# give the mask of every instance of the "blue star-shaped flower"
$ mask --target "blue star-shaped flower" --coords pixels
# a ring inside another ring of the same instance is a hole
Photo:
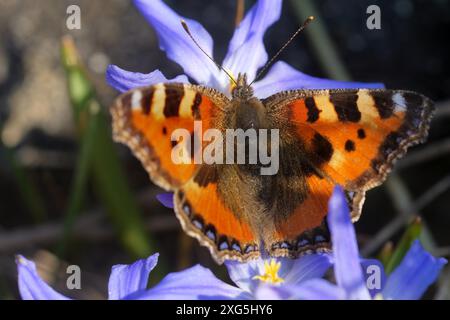
[[[186,74],[169,80],[158,70],[146,74],[129,72],[113,65],[108,67],[106,78],[109,84],[118,90],[123,92],[133,88],[167,82],[188,82],[188,76],[199,84],[217,89],[228,95],[230,91],[230,78],[222,71],[197,47],[184,30],[181,24],[181,20],[185,20],[195,38],[200,46],[213,58],[213,39],[199,22],[181,16],[172,10],[161,0],[133,0],[136,6],[147,20],[153,27],[157,34],[161,50],[165,51],[168,57],[180,65]],[[246,74],[250,81],[254,79],[258,70],[268,61],[268,56],[264,46],[263,39],[265,31],[279,19],[281,12],[282,0],[259,0],[249,11],[234,33],[222,66],[233,75]],[[254,82],[253,87],[257,98],[263,98],[283,90],[296,89],[366,88],[383,88],[383,84],[375,83],[345,82],[311,77],[296,70],[283,61],[279,61],[271,68],[264,79]]]
[[[260,283],[265,283],[269,285],[277,285],[274,280],[294,286],[318,277],[322,277],[331,264],[329,256],[325,255],[310,255],[298,260],[283,259],[273,260],[271,264],[261,259],[244,264],[232,262],[227,264],[230,277],[237,286],[232,286],[215,277],[210,270],[199,265],[190,268],[183,271],[168,274],[160,283],[147,290],[149,274],[157,264],[158,254],[155,254],[146,259],[139,260],[130,265],[113,265],[108,286],[108,300],[189,300],[200,299],[204,300],[219,299],[253,299]],[[18,270],[18,278],[19,290],[23,300],[67,300],[71,298],[58,293],[42,280],[37,272],[35,263],[19,255],[16,259]]]

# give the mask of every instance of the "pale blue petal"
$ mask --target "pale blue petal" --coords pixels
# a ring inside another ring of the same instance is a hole
[[[223,67],[231,71],[235,77],[240,73],[246,73],[251,82],[255,77],[257,70],[265,64],[268,58],[267,53],[264,46],[263,39],[265,33],[268,28],[279,19],[281,12],[282,4],[282,0],[259,0],[249,11],[235,32],[231,41],[227,55],[224,60]]]
[[[127,299],[148,300],[206,300],[248,299],[252,297],[238,288],[230,285],[216,278],[210,270],[199,265],[193,267],[180,272],[172,273],[168,274],[160,283],[151,289],[133,294],[127,297]]]
[[[225,261],[225,265],[227,268],[229,276],[234,283],[240,288],[245,291],[249,292],[253,292],[259,284],[260,280],[252,279],[256,276],[264,273],[264,260],[260,258],[257,259],[248,261],[249,262],[242,263],[238,261],[228,260]]]
[[[139,260],[130,265],[116,265],[112,267],[112,271],[109,279],[108,290],[108,296],[110,300],[119,300],[133,293],[146,289],[147,287],[149,275],[157,263],[159,254],[157,253],[146,259]]]
[[[285,62],[281,61],[275,63],[266,76],[261,80],[256,82],[253,86],[257,97],[262,99],[281,91],[299,89],[353,89],[360,88],[375,89],[384,88],[384,85],[380,83],[371,83],[355,82],[339,81],[327,79],[317,78],[307,75],[293,68]]]
[[[163,194],[158,194],[156,197],[159,202],[164,206],[167,208],[172,209],[174,208],[174,194],[172,193],[161,193]]]
[[[27,259],[20,255],[16,256],[16,262],[18,270],[18,281],[19,291],[21,296],[23,300],[69,300],[69,298],[60,294],[54,290],[47,284],[41,279],[37,272],[35,263]]]
[[[276,286],[265,284],[260,284],[255,290],[254,294],[254,298],[257,300],[287,300],[291,298],[292,293],[290,289],[286,286],[284,285]]]
[[[332,265],[330,257],[328,254],[309,254],[311,255],[306,255],[295,260],[288,274],[284,277],[285,283],[296,285],[314,278],[319,278],[323,277],[326,272]]]
[[[342,187],[336,186],[329,202],[329,212],[327,218],[331,234],[333,251],[335,276],[338,286],[344,289],[347,293],[349,299],[370,299],[370,295],[366,287],[360,263],[357,243],[355,231],[351,219],[350,213]]]
[[[178,76],[173,79],[167,79],[158,69],[148,74],[139,73],[126,71],[114,65],[109,65],[106,72],[106,80],[110,86],[121,92],[125,92],[129,90],[134,88],[152,85],[160,83],[174,82],[183,83],[189,83],[187,77],[183,75]]]
[[[382,290],[386,284],[386,276],[383,264],[379,261],[375,259],[360,259],[361,266],[363,271],[363,273],[365,280],[366,286],[372,298],[376,297]]]
[[[297,285],[287,284],[282,284],[278,286],[266,285],[262,285],[257,288],[255,294],[255,298],[261,300],[335,300],[341,300],[346,298],[346,294],[344,290],[325,280],[316,278],[317,279],[312,279]]]
[[[161,0],[134,0],[134,3],[143,15],[156,31],[159,41],[160,49],[166,52],[167,56],[181,66],[186,74],[201,84],[208,84],[212,85],[211,81],[218,75],[218,67],[197,47],[184,30],[181,24],[181,19],[185,20],[193,36],[203,49],[211,56],[213,55],[213,41],[211,37],[201,24],[193,20],[185,18],[179,15],[170,8]]]
[[[301,300],[341,300],[347,298],[346,292],[342,289],[331,283],[323,279],[312,279],[302,283],[290,289],[291,291],[291,298]]]
[[[436,258],[424,250],[419,241],[416,240],[411,247],[400,264],[392,273],[388,279],[385,287],[382,292],[383,299],[410,300],[420,299],[430,285],[435,282],[442,268],[447,262],[447,260],[443,258]]]

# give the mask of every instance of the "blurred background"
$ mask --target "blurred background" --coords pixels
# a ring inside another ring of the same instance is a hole
[[[207,250],[184,234],[172,211],[163,207],[154,197],[162,191],[152,184],[141,165],[126,148],[112,142],[107,107],[119,93],[105,84],[104,75],[107,64],[115,64],[127,70],[146,73],[158,68],[170,78],[183,72],[159,50],[155,33],[129,0],[68,1],[52,0],[0,0],[0,299],[18,299],[17,276],[14,255],[20,253],[36,261],[43,277],[61,292],[75,298],[100,299],[106,296],[108,275],[113,264],[128,263],[154,252],[160,252],[160,263],[151,276],[150,283],[156,283],[164,274],[201,263],[226,280],[226,270],[213,262]],[[284,0],[282,18],[266,33],[265,42],[270,56],[278,50],[308,15],[315,15],[317,19],[289,47],[280,58],[306,74],[343,80],[382,82],[389,88],[416,90],[436,101],[437,111],[432,123],[428,142],[412,149],[398,164],[386,183],[368,193],[362,217],[356,225],[362,254],[387,260],[400,242],[420,228],[422,243],[435,255],[450,257],[450,72],[448,32],[450,25],[450,2],[443,0],[338,1],[328,0]],[[199,21],[213,36],[215,43],[215,59],[220,62],[224,56],[235,26],[237,1],[167,0],[168,4],[180,14]],[[449,299],[450,272],[447,266],[436,285],[427,292],[426,298]],[[82,290],[66,290],[66,265],[77,264],[82,269]],[[368,30],[366,8],[373,3],[381,7],[381,30]],[[81,30],[68,30],[66,8],[74,3],[81,8]],[[61,43],[65,35],[73,39],[66,38],[62,58]],[[243,1],[247,10],[255,2]]]

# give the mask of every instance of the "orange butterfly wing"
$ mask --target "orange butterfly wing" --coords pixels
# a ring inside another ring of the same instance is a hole
[[[354,221],[359,218],[366,191],[382,183],[396,160],[405,154],[408,147],[423,141],[427,134],[429,123],[433,109],[433,103],[427,98],[414,92],[386,90],[320,90],[283,92],[268,98],[264,102],[271,116],[280,127],[286,120],[293,124],[297,136],[303,147],[305,160],[311,167],[312,174],[306,177],[308,196],[292,213],[287,220],[279,224],[272,244],[267,249],[274,255],[297,255],[308,250],[327,247],[326,224],[327,204],[335,184],[339,184],[346,189]]]
[[[222,116],[223,109],[229,102],[228,98],[213,89],[192,85],[191,84],[161,84],[132,90],[120,96],[111,108],[113,123],[113,135],[115,140],[127,144],[144,166],[153,182],[167,190],[175,191],[175,212],[186,232],[199,239],[200,243],[208,247],[217,261],[221,263],[226,258],[234,256],[238,259],[258,256],[259,252],[254,233],[227,208],[217,191],[217,181],[209,181],[206,186],[202,180],[209,179],[201,169],[209,166],[195,164],[193,157],[196,152],[193,141],[190,142],[191,163],[176,164],[172,158],[172,151],[175,145],[171,138],[175,129],[186,129],[192,138],[196,133],[194,121],[201,120],[202,131],[213,127],[216,118]],[[189,145],[184,141],[179,141],[184,149],[189,149]]]

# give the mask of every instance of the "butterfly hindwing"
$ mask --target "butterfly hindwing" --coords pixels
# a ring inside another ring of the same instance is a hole
[[[175,211],[185,230],[188,234],[198,239],[201,244],[209,248],[212,255],[218,263],[222,263],[225,259],[230,259],[243,261],[259,256],[258,242],[256,236],[247,221],[238,218],[238,215],[231,210],[224,202],[218,190],[218,185],[213,173],[210,177],[202,177],[202,181],[198,181],[194,178],[182,187],[175,195]]]

